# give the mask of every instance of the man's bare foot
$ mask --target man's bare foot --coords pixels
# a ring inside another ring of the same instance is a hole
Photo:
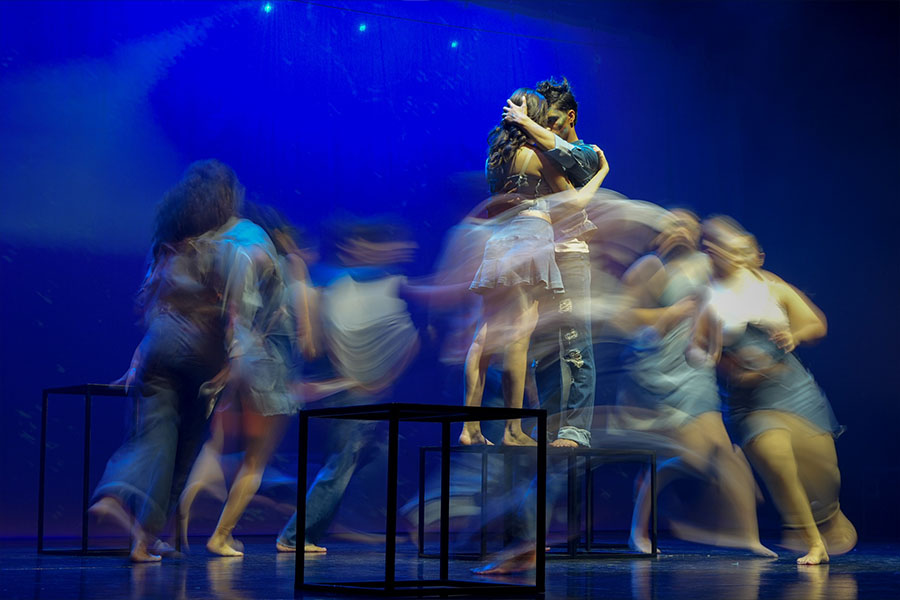
[[[562,448],[577,448],[581,446],[575,441],[563,438],[558,438],[549,444],[551,447]]]
[[[139,563],[161,562],[161,556],[156,554],[152,554],[148,549],[144,541],[136,541],[132,547],[129,557],[132,562]]]
[[[536,563],[536,557],[534,549],[521,552],[513,553],[482,567],[472,569],[472,572],[479,575],[503,575],[515,573],[519,573],[535,569]]]
[[[464,426],[459,438],[458,443],[463,446],[478,445],[494,445],[486,438],[485,438],[479,428],[471,428]]]
[[[817,544],[812,547],[807,554],[797,559],[797,564],[804,565],[816,565],[830,562],[829,561],[829,557],[826,551],[824,544]]]
[[[502,445],[509,446],[537,446],[537,442],[532,438],[521,431],[515,432],[509,430],[505,430],[502,442]]]
[[[235,557],[242,556],[244,553],[230,546],[228,542],[230,535],[217,531],[209,539],[206,545],[207,550],[212,553],[221,556]]]
[[[304,552],[309,553],[327,553],[327,548],[310,543],[305,543],[304,548]]]
[[[296,548],[293,546],[289,546],[277,541],[276,544],[276,548],[278,552],[296,552]]]

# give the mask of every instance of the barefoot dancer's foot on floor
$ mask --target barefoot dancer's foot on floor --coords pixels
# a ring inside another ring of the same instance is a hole
[[[755,543],[748,546],[747,545],[747,549],[755,555],[770,558],[778,558],[778,554],[772,550],[760,543]]]
[[[144,563],[159,562],[162,560],[161,555],[153,554],[149,551],[145,542],[141,540],[135,542],[131,549],[129,557],[132,562],[139,563]]]
[[[508,555],[483,567],[472,569],[472,572],[479,575],[503,575],[524,572],[535,569],[536,563],[536,557],[534,549],[532,549]]]
[[[649,537],[643,534],[632,532],[627,545],[633,550],[645,554],[652,554],[652,543]],[[657,548],[656,553],[660,554],[659,548]]]
[[[206,545],[207,550],[212,553],[221,556],[225,556],[234,557],[243,556],[243,552],[236,549],[229,544],[229,540],[231,540],[231,532],[218,529],[209,539]]]
[[[306,543],[304,546],[304,552],[309,553],[327,553],[327,548],[310,543]],[[280,552],[296,552],[296,547],[287,545],[280,542],[276,542],[276,549]]]
[[[112,496],[104,496],[87,510],[99,522],[109,520],[114,522],[130,533],[134,541],[129,555],[131,561],[140,563],[149,562],[157,562],[161,561],[161,556],[148,551],[147,536],[143,529],[118,499]]]
[[[824,544],[820,544],[814,545],[807,554],[797,559],[797,564],[802,565],[816,565],[830,562]]]

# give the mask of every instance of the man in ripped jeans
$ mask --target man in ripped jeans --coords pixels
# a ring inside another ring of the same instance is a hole
[[[588,241],[596,228],[582,211],[562,221],[553,223],[556,236],[555,257],[562,276],[565,293],[557,296],[559,317],[559,356],[552,355],[537,366],[536,381],[542,404],[550,414],[559,413],[558,429],[551,426],[552,447],[590,447],[596,377],[590,316],[590,302],[591,274]],[[567,80],[563,78],[561,82],[552,79],[539,82],[535,89],[547,99],[549,129],[540,126],[528,117],[525,106],[508,102],[504,110],[504,119],[517,125],[531,140],[535,149],[554,161],[577,189],[586,184],[600,168],[596,147],[587,144],[578,138],[575,129],[578,107]],[[556,367],[558,357],[560,368]]]

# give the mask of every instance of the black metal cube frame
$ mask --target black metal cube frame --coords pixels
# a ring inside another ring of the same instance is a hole
[[[88,511],[90,496],[90,464],[91,444],[92,400],[93,396],[118,397],[128,397],[127,387],[120,385],[88,383],[70,386],[43,389],[41,421],[39,475],[37,552],[45,554],[114,554],[123,553],[122,549],[89,549],[88,544]],[[66,395],[83,396],[84,400],[83,470],[82,485],[82,525],[80,549],[48,549],[44,547],[45,490],[46,486],[46,456],[49,395]]]
[[[567,542],[565,552],[549,552],[549,557],[587,558],[656,557],[658,539],[656,450],[646,449],[558,448],[550,446],[547,457],[564,457],[567,462]],[[628,544],[594,544],[593,539],[593,460],[598,459],[605,463],[631,460],[636,457],[646,458],[650,472],[651,494],[651,552],[645,553],[627,551]],[[419,468],[418,538],[418,556],[425,558],[436,558],[440,555],[425,552],[424,510],[425,498],[425,463],[428,452],[440,452],[442,447],[434,446],[420,447]],[[493,454],[507,457],[520,451],[522,447],[488,446],[455,446],[450,448],[450,453],[481,454],[481,498],[487,497],[488,456]],[[479,552],[453,553],[454,558],[486,558],[487,554],[485,512],[483,503],[481,509],[481,531]],[[585,514],[584,543],[580,542],[581,505],[579,501],[577,461],[579,457],[584,459],[584,476],[583,505],[588,508]],[[505,477],[509,480],[512,471],[508,462],[504,459]]]
[[[305,583],[305,553],[298,547],[295,565],[295,589],[332,593],[369,594],[391,596],[472,596],[481,597],[531,594],[543,595],[545,588],[545,552],[536,552],[535,584],[531,585],[455,580],[449,579],[449,528],[451,424],[458,422],[537,418],[537,440],[545,440],[547,436],[547,416],[545,410],[452,406],[405,403],[390,403],[358,406],[304,410],[299,413],[299,429],[297,521],[305,530],[309,418],[330,418],[360,420],[388,420],[387,508],[384,581]],[[429,422],[441,424],[441,482],[439,578],[435,580],[396,581],[397,490],[400,422]],[[547,444],[539,444],[533,448],[537,452],[536,511],[536,548],[544,548],[546,527],[546,476]]]

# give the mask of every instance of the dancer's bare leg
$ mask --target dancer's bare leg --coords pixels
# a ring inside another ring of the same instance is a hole
[[[523,305],[526,300],[521,293],[518,302],[510,302],[509,311],[519,309],[510,329],[517,335],[505,348],[503,367],[503,392],[505,407],[510,408],[523,408],[526,378],[528,367],[528,353],[530,338],[537,320],[538,304],[536,300]],[[503,440],[503,445],[515,445],[534,446],[538,443],[523,431],[520,418],[506,421]]]
[[[266,464],[280,441],[286,427],[289,418],[285,415],[262,416],[246,411],[244,416],[246,447],[243,461],[230,491],[215,531],[208,541],[206,547],[212,553],[224,556],[242,556],[243,552],[235,548],[231,533],[249,503],[258,490]]]
[[[485,350],[487,331],[487,324],[482,322],[479,327],[467,353],[464,367],[465,385],[465,406],[481,406],[490,356]],[[491,445],[493,444],[482,435],[480,421],[464,422],[459,439],[460,445]]]
[[[777,557],[776,553],[760,543],[756,515],[756,489],[750,468],[740,451],[733,447],[722,422],[721,413],[709,412],[700,415],[674,433],[678,446],[684,450],[679,458],[665,462],[658,470],[658,492],[673,480],[685,475],[699,476],[718,486],[722,494],[722,506],[730,511],[729,529],[735,532],[731,534],[696,534],[691,536],[700,541],[717,545],[744,548],[758,555],[768,557]],[[648,476],[643,482],[636,502],[629,545],[635,550],[649,554],[652,545],[647,534],[650,514],[650,482]]]
[[[785,523],[797,528],[807,549],[807,553],[796,560],[798,564],[812,565],[829,562],[829,557],[811,511],[809,500],[800,479],[797,463],[793,449],[791,432],[787,429],[771,429],[761,434],[749,442],[744,448],[747,456],[764,481]]]
[[[234,422],[236,427],[239,414],[232,411],[217,411],[213,415],[211,426],[211,437],[203,446],[194,464],[179,501],[178,515],[180,519],[180,526],[183,548],[188,549],[188,530],[190,519],[190,512],[193,502],[200,491],[205,490],[224,503],[227,497],[227,489],[221,459],[227,429],[233,429],[229,426]]]
[[[850,551],[856,544],[858,538],[855,528],[840,509],[839,497],[841,480],[833,438],[831,434],[818,431],[801,418],[786,413],[783,417],[792,427],[792,443],[797,462],[800,480],[812,507],[817,507],[813,514],[829,555],[839,555]]]

